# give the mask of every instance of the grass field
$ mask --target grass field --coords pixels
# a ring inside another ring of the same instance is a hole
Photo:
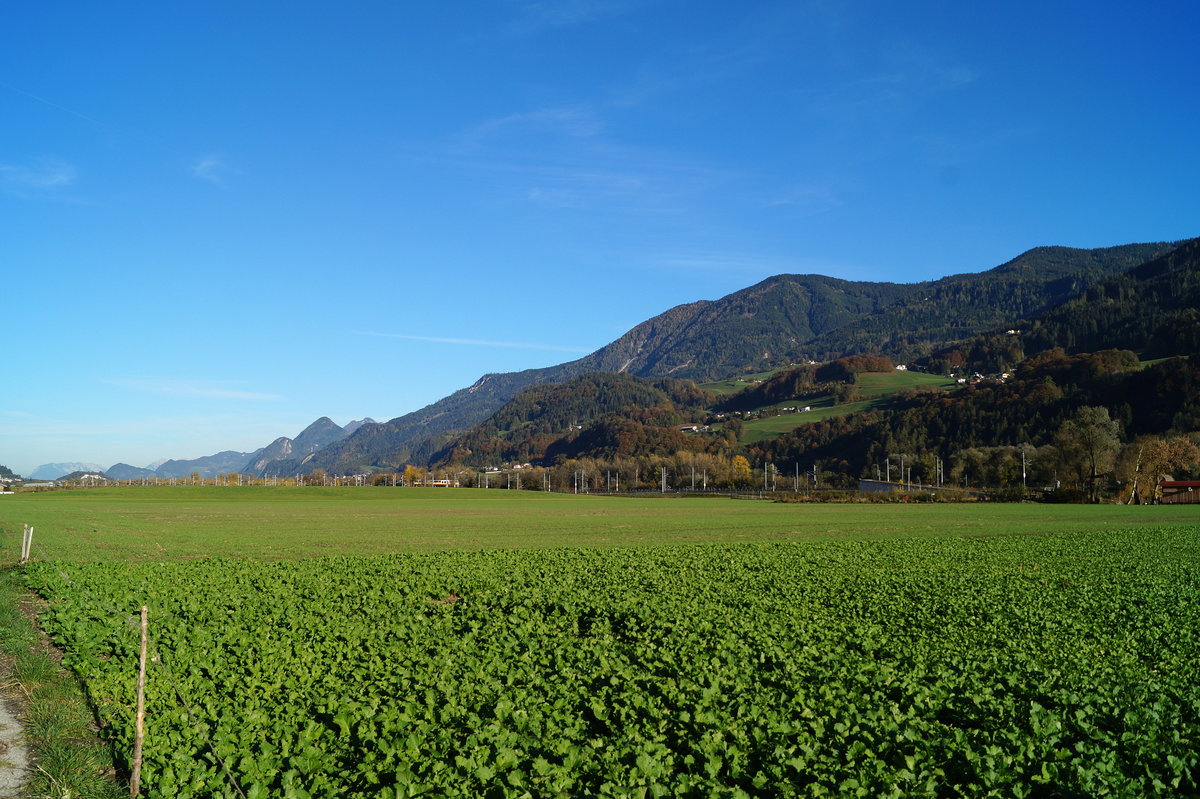
[[[570,546],[621,547],[666,544],[725,543],[765,540],[838,541],[900,536],[995,535],[1102,529],[1174,522],[1200,523],[1200,506],[1156,507],[982,504],[840,505],[734,501],[725,497],[595,496],[497,490],[366,487],[145,487],[20,494],[0,497],[0,523],[5,551],[11,556],[19,549],[22,523],[35,526],[34,550],[38,557],[80,561],[105,560],[153,561],[226,556],[275,559],[351,554],[362,555],[459,549],[544,548]]]
[[[730,394],[744,389],[757,382],[764,381],[781,369],[743,375],[713,382],[700,384],[701,388],[719,395]]]
[[[9,572],[45,599],[41,621],[81,681],[122,773],[131,761],[137,636],[129,615],[141,604],[150,606],[153,663],[148,682],[148,734],[143,786],[147,797],[460,797],[1192,796],[1200,789],[1200,688],[1193,671],[1200,650],[1200,506],[1058,506],[981,504],[803,505],[709,497],[599,497],[466,489],[154,487],[12,495],[0,502],[5,560],[12,563],[23,522],[35,525],[34,564]],[[102,795],[58,775],[28,796]]]

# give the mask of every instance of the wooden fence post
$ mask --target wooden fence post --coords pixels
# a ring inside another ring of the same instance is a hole
[[[139,666],[137,685],[134,750],[131,768],[130,796],[134,799],[140,796],[140,782],[143,753],[145,709],[145,693],[148,643],[148,607],[143,605],[140,612],[140,643]]]
[[[23,524],[23,534],[21,556],[19,565],[24,565],[28,562],[30,555],[34,528],[27,524]]]

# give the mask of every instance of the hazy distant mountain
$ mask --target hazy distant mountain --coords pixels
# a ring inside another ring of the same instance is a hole
[[[346,424],[343,428],[343,430],[346,436],[352,435],[354,433],[365,424],[376,424],[375,420],[369,417],[366,417],[361,420],[354,420]]]
[[[322,417],[306,427],[294,440],[283,436],[252,455],[241,471],[245,473],[264,475],[288,474],[292,472],[280,468],[280,464],[291,464],[305,460],[329,445],[342,440],[361,428],[365,424],[374,424],[370,418],[350,422],[345,428],[339,426],[327,417]]]
[[[303,430],[293,441],[292,446],[294,455],[300,457],[310,454],[329,444],[344,438],[348,435],[343,428],[335,423],[327,417],[321,417]]]
[[[246,473],[261,474],[267,465],[276,461],[310,456],[329,444],[342,440],[365,425],[376,424],[370,417],[352,421],[343,428],[326,417],[320,417],[294,438],[280,437],[269,445],[252,453],[226,451],[193,459],[160,459],[144,468],[118,462],[102,473],[115,480],[135,480],[154,477],[165,478],[189,477],[194,471],[207,479],[222,473]],[[101,473],[102,469],[98,464],[68,462],[44,464],[34,471],[27,479],[42,480],[56,480],[69,473]]]
[[[205,478],[212,477],[224,473],[235,473],[241,471],[247,460],[251,457],[251,453],[228,451],[224,451],[213,455],[194,459],[184,460],[169,460],[163,463],[155,472],[158,477],[169,478],[188,477],[194,472]]]
[[[105,470],[104,473],[110,478],[116,480],[136,480],[146,478],[151,478],[157,476],[155,471],[151,469],[135,467],[124,463],[117,463]]]
[[[717,300],[682,304],[642,323],[612,343],[579,360],[540,369],[484,375],[476,383],[426,407],[381,424],[367,424],[347,438],[307,457],[276,462],[271,468],[287,475],[320,467],[333,472],[350,472],[426,461],[457,432],[482,422],[524,388],[537,384],[562,382],[591,371],[623,372],[643,377],[683,377],[702,380],[773,368],[808,359],[877,352],[902,360],[932,351],[944,344],[1059,305],[1093,284],[1168,251],[1172,244],[1154,243],[1088,250],[1059,247],[1035,248],[992,270],[912,284],[855,282],[815,275],[779,275]]]
[[[102,467],[92,463],[66,462],[62,463],[48,463],[40,466],[27,476],[27,479],[36,480],[56,480],[66,474],[74,472],[88,472],[97,473],[102,471]]]
[[[293,440],[287,437],[279,437],[266,447],[254,452],[248,461],[239,471],[248,474],[259,474],[272,462],[291,458],[293,453]]]

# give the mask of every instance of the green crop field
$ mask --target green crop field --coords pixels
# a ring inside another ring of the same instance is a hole
[[[223,556],[275,559],[341,554],[363,555],[455,549],[540,548],[567,546],[637,546],[654,544],[719,543],[800,538],[810,541],[958,534],[1015,534],[1157,524],[1183,516],[1200,522],[1200,507],[1158,507],[972,504],[802,505],[730,500],[723,497],[626,496],[614,497],[499,490],[367,487],[209,487],[100,488],[78,491],[16,494],[0,500],[0,526],[9,552],[17,552],[23,523],[35,526],[34,553],[55,560],[155,561]]]
[[[708,796],[1195,796],[1200,788],[1200,507],[986,505],[794,505],[713,498],[585,497],[480,490],[175,488],[103,490],[5,496],[0,516],[10,554],[23,522],[35,524],[34,563],[25,568],[27,583],[44,597],[43,624],[83,682],[121,764],[131,756],[137,636],[129,616],[148,604],[155,663],[149,674],[144,791],[152,797]]]

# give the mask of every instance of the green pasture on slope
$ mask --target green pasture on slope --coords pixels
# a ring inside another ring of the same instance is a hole
[[[762,372],[742,375],[728,378],[723,380],[700,384],[700,387],[715,394],[722,395],[736,393],[758,382],[762,382],[782,370],[773,370]]]
[[[791,413],[745,421],[741,443],[754,443],[787,433],[802,424],[820,421],[884,406],[889,397],[902,391],[925,388],[951,389],[957,386],[954,380],[943,376],[913,371],[898,371],[862,373],[857,376],[856,386],[860,399],[851,403],[836,404],[832,393],[807,400],[789,400],[770,407],[786,407],[798,405],[811,406],[812,411]]]
[[[1022,504],[791,504],[715,497],[575,495],[503,490],[368,487],[123,487],[8,495],[0,499],[0,543],[8,560],[16,559],[24,523],[35,526],[34,558],[80,561],[163,561],[212,557],[287,559],[328,555],[366,555],[463,549],[532,549],[571,546],[603,547],[789,540],[830,541],[899,537],[980,536],[1061,532],[1165,524],[1200,524],[1200,506],[1078,506]]]

